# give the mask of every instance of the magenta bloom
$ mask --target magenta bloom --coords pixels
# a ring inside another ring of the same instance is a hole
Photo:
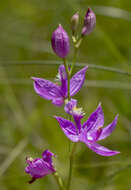
[[[102,128],[104,124],[104,115],[100,103],[96,110],[92,113],[86,122],[82,125],[81,122],[81,118],[83,117],[83,113],[82,115],[78,110],[78,114],[74,109],[73,114],[75,124],[72,122],[61,117],[59,117],[55,116],[55,117],[59,123],[61,128],[65,134],[71,141],[76,142],[80,141],[84,143],[93,151],[100,155],[105,156],[111,156],[115,155],[119,153],[118,151],[113,151],[106,148],[96,143],[98,141],[104,139],[111,134],[113,130],[114,130],[117,123],[118,114],[115,118],[112,123],[111,123],[104,128]],[[70,111],[70,108],[66,107],[66,110]]]
[[[52,45],[52,47],[54,51],[56,54],[57,55],[62,58],[64,58],[68,55],[70,47],[68,34],[66,32],[61,25],[60,23],[58,27],[54,32],[53,32],[51,41]]]
[[[30,183],[34,182],[36,179],[41,178],[45,176],[54,172],[55,172],[55,170],[52,163],[52,156],[56,156],[53,153],[48,150],[45,150],[42,155],[42,158],[37,158],[35,159],[29,158],[28,157],[26,161],[28,165],[25,169],[25,172],[31,175],[32,176],[32,180],[28,182]]]
[[[84,19],[84,24],[82,30],[82,34],[83,36],[88,35],[94,30],[96,23],[96,16],[94,12],[89,8],[88,9]]]
[[[58,76],[61,83],[61,85],[60,86],[48,80],[40,78],[32,77],[32,78],[34,81],[34,88],[37,94],[41,96],[43,98],[47,100],[51,100],[53,104],[58,105],[56,106],[60,106],[65,102],[63,101],[67,98],[68,90],[68,84],[67,77],[64,65],[60,65],[59,69],[58,70]],[[70,95],[71,97],[75,95],[81,88],[83,85],[85,78],[85,74],[88,67],[87,66],[85,67],[79,71],[71,78],[70,83]]]

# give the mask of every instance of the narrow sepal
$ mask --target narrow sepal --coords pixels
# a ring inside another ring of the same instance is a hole
[[[76,127],[75,126],[72,122],[61,117],[55,116],[54,117],[58,122],[65,135],[72,141],[74,142],[78,142],[79,139]]]
[[[62,93],[63,91],[63,96],[66,97],[67,96],[68,86],[67,76],[64,65],[60,65],[59,68],[59,73],[61,84],[61,86],[60,86]]]
[[[88,68],[87,66],[85,67],[79,71],[71,78],[70,83],[70,96],[74,96],[82,87],[84,83],[85,79],[85,74]]]
[[[63,94],[59,86],[52,82],[48,80],[41,78],[32,77],[32,78],[34,82],[34,89],[37,94],[43,98],[47,100],[52,100],[53,103],[57,105],[57,104],[59,105],[63,104],[62,98],[63,100]],[[57,101],[55,100],[59,100],[59,102]]]
[[[91,130],[95,130],[99,128],[103,127],[104,123],[104,114],[102,109],[101,104],[99,104],[96,110],[89,116],[88,120],[84,123],[82,128],[86,130],[86,132],[90,131]]]
[[[98,155],[105,156],[113,156],[120,153],[120,152],[112,150],[109,149],[96,143],[86,143],[86,144],[92,151],[97,153]]]
[[[116,126],[118,118],[118,115],[116,115],[116,116],[112,123],[110,123],[107,127],[103,128],[101,134],[98,139],[99,140],[105,139],[107,137],[112,133]]]

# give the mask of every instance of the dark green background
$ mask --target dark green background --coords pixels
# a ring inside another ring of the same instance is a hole
[[[49,149],[57,155],[54,162],[65,182],[67,176],[68,168],[69,142],[59,127],[52,115],[57,115],[67,117],[62,108],[58,108],[35,94],[30,76],[34,76],[48,78],[53,81],[57,72],[58,65],[50,63],[59,63],[60,59],[53,53],[50,42],[51,35],[60,22],[71,37],[70,24],[70,17],[78,10],[81,16],[81,22],[89,5],[93,9],[97,17],[97,24],[93,33],[85,38],[79,51],[77,58],[77,62],[98,66],[100,65],[119,69],[131,72],[131,2],[128,0],[112,0],[108,1],[100,0],[12,0],[1,0],[0,3],[0,190],[40,190],[57,189],[57,186],[52,176],[48,176],[35,182],[34,184],[30,185],[26,182],[31,178],[23,171],[26,165],[25,160],[26,156],[39,157],[44,149]],[[101,102],[105,115],[105,125],[112,121],[116,114],[119,113],[119,120],[116,129],[111,136],[102,142],[103,145],[115,150],[119,150],[122,154],[109,158],[98,156],[90,150],[84,144],[80,143],[76,151],[72,185],[72,189],[79,190],[79,189],[88,190],[92,189],[119,190],[131,190],[131,184],[131,118],[131,76],[95,69],[90,66],[87,72],[85,85],[79,93],[74,97],[79,99],[79,106],[82,106],[86,114],[83,121],[94,111],[99,102]],[[72,61],[73,49],[71,46],[71,50],[68,60]],[[75,72],[80,68],[75,67]]]

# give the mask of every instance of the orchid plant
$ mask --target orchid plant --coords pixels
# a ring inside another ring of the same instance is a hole
[[[52,161],[52,157],[55,156],[53,153],[46,149],[42,154],[42,158],[35,158],[37,159],[28,158],[26,159],[27,165],[25,172],[31,175],[32,179],[28,182],[30,183],[34,182],[36,179],[41,178],[52,173],[55,178],[60,190],[70,189],[72,174],[73,158],[77,142],[83,142],[90,149],[97,154],[103,156],[113,156],[119,153],[118,151],[114,151],[107,148],[97,143],[99,141],[109,136],[115,128],[117,122],[118,116],[117,114],[115,118],[110,124],[103,128],[104,122],[104,116],[100,102],[96,109],[89,117],[86,122],[82,123],[81,121],[85,114],[82,109],[77,107],[77,100],[71,98],[78,92],[79,92],[83,85],[85,80],[86,72],[89,66],[86,66],[72,76],[72,72],[75,65],[76,61],[77,52],[80,46],[83,39],[93,31],[96,24],[96,16],[94,12],[88,7],[84,20],[83,25],[80,36],[78,38],[77,30],[79,23],[79,14],[77,13],[72,16],[71,21],[72,39],[74,47],[74,55],[72,64],[68,66],[67,59],[67,55],[69,54],[70,48],[69,37],[67,33],[60,24],[57,29],[53,32],[51,40],[53,51],[63,60],[63,64],[59,66],[58,71],[57,79],[60,83],[60,85],[46,79],[34,77],[32,77],[34,85],[34,89],[37,94],[43,98],[52,102],[56,106],[62,106],[64,103],[64,110],[68,115],[68,119],[58,116],[54,116],[67,138],[74,143],[71,151],[69,160],[70,160],[69,172],[67,184],[64,184],[55,167]]]

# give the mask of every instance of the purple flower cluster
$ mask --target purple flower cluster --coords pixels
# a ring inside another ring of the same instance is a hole
[[[64,133],[69,139],[75,143],[80,142],[85,143],[87,147],[98,154],[102,156],[112,156],[117,154],[120,152],[111,150],[97,143],[101,140],[105,139],[107,137],[112,133],[115,128],[117,123],[118,116],[117,114],[115,118],[110,124],[103,128],[104,122],[104,116],[101,105],[100,103],[97,108],[89,117],[86,122],[82,123],[81,121],[85,114],[81,108],[77,108],[77,100],[71,98],[78,92],[79,92],[83,85],[85,80],[86,70],[87,72],[88,67],[86,66],[80,70],[71,77],[72,68],[69,67],[65,60],[69,52],[70,48],[69,38],[67,33],[60,24],[57,29],[53,32],[51,41],[53,49],[57,56],[58,56],[64,60],[64,64],[60,65],[58,69],[57,81],[58,83],[47,80],[43,78],[32,77],[35,91],[38,95],[47,100],[50,100],[53,104],[57,106],[62,106],[64,103],[64,109],[67,114],[71,115],[73,121],[68,120],[58,116],[54,116],[58,122],[61,128]],[[42,158],[35,158],[37,159],[27,158],[26,162],[29,165],[25,168],[25,172],[31,175],[32,179],[29,183],[31,183],[37,179],[37,178],[41,178],[56,171],[53,165],[52,160],[52,156],[56,156],[48,150],[45,150],[42,155]],[[77,12],[72,18],[71,23],[72,37],[75,48],[78,48],[84,36],[89,34],[93,31],[96,24],[96,17],[93,11],[89,8],[85,16],[80,39],[75,38],[75,34],[79,23],[79,16]]]

